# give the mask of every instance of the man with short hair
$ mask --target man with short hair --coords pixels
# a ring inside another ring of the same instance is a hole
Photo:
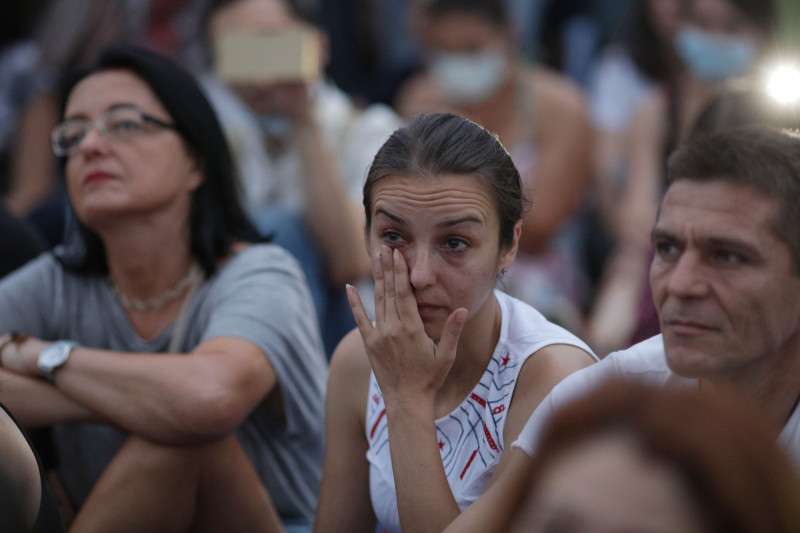
[[[491,487],[474,505],[447,528],[454,531],[503,531],[527,484],[530,468],[543,427],[553,412],[611,377],[620,377],[662,386],[696,387],[705,392],[719,391],[734,395],[756,408],[781,433],[777,439],[800,470],[800,228],[800,135],[757,127],[720,131],[692,141],[669,157],[666,189],[652,234],[654,255],[649,276],[662,333],[625,350],[612,353],[600,362],[575,373],[557,385],[534,412],[516,442],[507,468],[519,473]]]
[[[611,355],[599,364],[557,385],[539,413],[535,412],[516,444],[530,455],[535,452],[536,438],[548,412],[611,375],[643,380],[658,385],[678,384],[709,390],[724,390],[753,405],[777,428],[783,428],[780,441],[800,468],[800,409],[796,409],[800,395],[800,135],[753,127],[718,132],[692,142],[671,156],[668,166],[668,185],[652,234],[654,254],[649,278],[663,334]]]

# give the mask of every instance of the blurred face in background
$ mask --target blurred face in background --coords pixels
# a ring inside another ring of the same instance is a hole
[[[650,21],[662,42],[672,42],[682,23],[685,13],[686,0],[646,0],[648,3],[648,13]]]
[[[763,37],[755,24],[748,19],[747,15],[731,2],[727,0],[691,0],[690,5],[688,24],[712,33],[743,37],[748,38],[756,42],[760,41]]]
[[[699,80],[710,83],[715,83],[746,74],[756,62],[766,38],[754,22],[748,19],[747,15],[730,2],[725,0],[691,0],[686,22],[677,33],[675,41],[677,50],[689,71]]]
[[[702,533],[705,529],[691,499],[689,490],[677,468],[645,455],[631,435],[620,432],[599,435],[565,450],[553,458],[543,470],[538,482],[523,503],[511,528],[511,533],[613,533],[626,532],[649,533]]]
[[[285,32],[302,26],[312,31],[319,47],[319,57],[323,60],[325,56],[324,44],[320,32],[295,17],[286,3],[281,0],[237,0],[216,10],[208,21],[208,33],[215,53],[219,53],[221,39],[228,35],[238,33],[247,33],[264,34]],[[284,80],[278,81],[266,79],[260,80],[255,79],[251,81],[231,83],[231,87],[246,104],[259,115],[265,117],[280,115],[294,116],[305,112],[307,97],[307,80]]]
[[[463,11],[452,11],[438,16],[428,16],[418,24],[419,38],[425,49],[428,59],[429,71],[434,80],[446,96],[455,104],[479,102],[491,96],[507,78],[513,58],[513,45],[510,29],[496,24],[480,14]]]
[[[687,23],[708,32],[734,36],[747,37],[757,42],[763,37],[758,28],[741,10],[728,0],[692,0]]]

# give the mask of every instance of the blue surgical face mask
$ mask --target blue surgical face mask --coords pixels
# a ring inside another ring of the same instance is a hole
[[[291,120],[286,115],[279,114],[258,115],[258,122],[262,132],[267,138],[280,139],[286,138],[289,134],[291,129]]]
[[[707,32],[691,26],[684,26],[676,36],[676,48],[691,73],[701,80],[708,82],[715,82],[743,74],[754,63],[757,54],[755,46],[751,39]]]
[[[507,62],[505,56],[499,51],[489,48],[478,52],[466,53],[438,52],[434,54],[430,67],[430,72],[436,82],[455,103],[470,103],[480,101],[490,96],[500,85],[506,77],[507,69]]]

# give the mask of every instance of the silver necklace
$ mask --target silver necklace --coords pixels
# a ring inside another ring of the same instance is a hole
[[[192,287],[203,281],[203,272],[200,266],[195,262],[191,266],[186,276],[180,280],[173,288],[156,297],[146,300],[142,300],[130,298],[122,293],[116,283],[110,279],[113,291],[122,306],[126,310],[134,310],[144,312],[162,308],[171,302],[177,299],[185,292],[187,288]]]

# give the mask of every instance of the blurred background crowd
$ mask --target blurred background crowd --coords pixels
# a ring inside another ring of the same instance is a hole
[[[19,261],[60,244],[68,221],[63,177],[50,148],[50,132],[59,120],[59,86],[71,70],[114,42],[138,42],[177,59],[200,79],[221,119],[238,166],[242,200],[260,231],[270,233],[301,260],[311,285],[328,353],[352,324],[342,285],[369,278],[369,258],[364,254],[361,188],[368,164],[389,133],[420,112],[451,111],[471,119],[497,134],[519,168],[531,206],[526,215],[519,256],[500,286],[585,339],[600,356],[656,333],[658,326],[646,278],[651,251],[649,234],[662,188],[665,156],[696,133],[726,125],[756,121],[800,125],[800,3],[791,0],[304,0],[33,0],[0,3],[0,201],[1,239],[24,240],[30,247],[15,246]],[[267,31],[300,22],[315,29],[319,47],[316,65],[306,79],[275,82],[234,81],[220,73],[217,62],[224,36],[237,31]],[[296,135],[296,124],[313,124],[307,135]]]

